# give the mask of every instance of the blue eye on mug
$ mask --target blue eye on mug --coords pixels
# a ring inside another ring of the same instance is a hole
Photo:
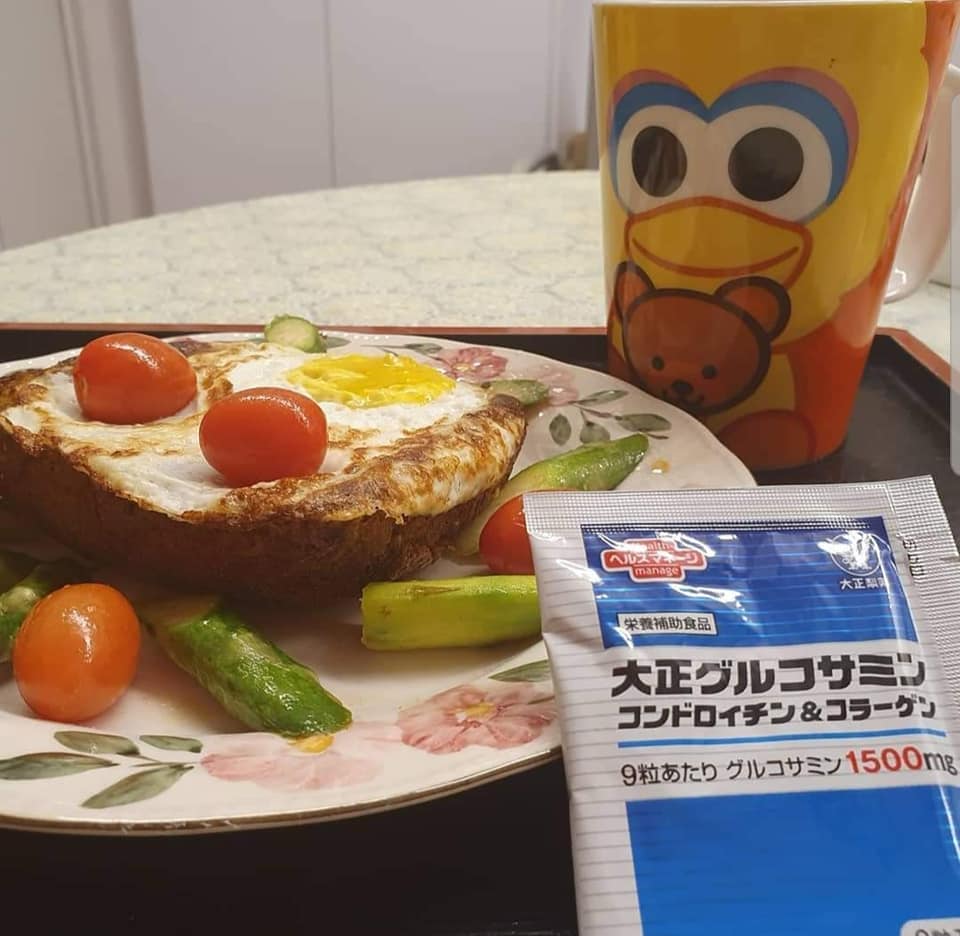
[[[642,83],[627,90],[614,107],[610,139],[611,172],[617,197],[630,213],[640,213],[672,199],[708,196],[756,206],[758,210],[789,221],[808,221],[837,197],[847,176],[851,152],[850,135],[839,109],[822,92],[797,81],[767,80],[735,86],[708,107],[688,89],[662,81]]]

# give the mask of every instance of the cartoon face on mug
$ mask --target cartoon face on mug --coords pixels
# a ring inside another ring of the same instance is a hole
[[[781,69],[754,76],[728,89],[708,106],[690,89],[662,73],[634,72],[616,86],[610,114],[609,160],[614,193],[628,214],[623,234],[626,260],[617,272],[615,311],[620,319],[624,357],[636,382],[648,390],[700,415],[721,412],[744,400],[761,384],[770,364],[771,342],[787,327],[793,312],[790,290],[809,260],[813,241],[808,222],[828,210],[844,186],[855,151],[857,127],[855,109],[843,89],[831,79],[808,69]]]

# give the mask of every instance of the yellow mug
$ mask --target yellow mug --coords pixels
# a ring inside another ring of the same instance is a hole
[[[608,361],[611,372],[698,416],[752,469],[785,468],[819,460],[842,445],[924,152],[934,104],[943,81],[960,10],[960,0],[865,0],[813,2],[657,2],[594,4],[594,55],[608,313]],[[929,218],[925,226],[927,274],[942,244],[931,243]],[[945,187],[939,193],[941,217],[948,197]],[[934,208],[937,196],[914,197]]]

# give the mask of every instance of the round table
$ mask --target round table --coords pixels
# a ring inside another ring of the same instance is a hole
[[[605,325],[598,174],[592,171],[481,176],[335,189],[221,205],[119,224],[0,253],[0,322],[96,324],[258,325],[279,313],[301,314],[325,326],[458,327],[586,327]],[[949,350],[948,289],[931,285],[910,298],[884,307],[880,323],[907,328],[946,358]]]

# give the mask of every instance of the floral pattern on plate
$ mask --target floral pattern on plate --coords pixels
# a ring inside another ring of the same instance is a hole
[[[165,792],[198,765],[210,776],[223,781],[248,781],[266,789],[289,792],[351,786],[371,782],[381,774],[391,746],[401,743],[432,754],[455,753],[470,745],[504,749],[532,743],[558,717],[546,659],[505,673],[495,674],[483,683],[459,685],[399,711],[395,723],[355,722],[341,732],[288,739],[261,731],[220,736],[207,743],[187,737],[141,735],[140,741],[160,750],[181,754],[176,760],[157,760],[127,737],[81,730],[56,731],[54,741],[73,752],[48,751],[25,754],[0,760],[0,781],[42,780],[106,768],[127,768],[127,774],[81,802],[81,808],[102,809],[140,802]],[[547,689],[537,689],[527,683],[547,682]],[[202,755],[195,759],[183,760],[183,754]]]
[[[625,413],[610,409],[609,405],[630,396],[630,391],[622,389],[607,389],[582,395],[576,380],[576,369],[558,362],[542,359],[532,367],[527,361],[518,366],[503,355],[486,346],[465,346],[446,350],[440,345],[428,342],[412,342],[387,348],[396,352],[413,352],[428,358],[450,377],[472,383],[483,384],[500,379],[533,381],[542,386],[546,398],[538,409],[572,407],[572,411],[561,411],[550,420],[550,437],[555,445],[562,447],[575,438],[581,444],[608,440],[617,433],[646,432],[655,438],[664,439],[671,428],[671,421],[661,413],[645,412]]]
[[[404,743],[433,754],[444,754],[457,752],[470,745],[504,749],[526,744],[538,738],[545,727],[553,723],[558,714],[553,694],[528,686],[487,687],[476,685],[463,685],[436,694],[424,702],[401,710],[397,723]]]

